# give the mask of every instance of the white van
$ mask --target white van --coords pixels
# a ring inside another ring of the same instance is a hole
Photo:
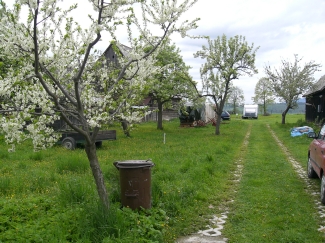
[[[258,105],[244,105],[242,119],[244,119],[253,118],[258,119]]]

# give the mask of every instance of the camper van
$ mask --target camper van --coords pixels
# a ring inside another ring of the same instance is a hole
[[[246,119],[251,118],[257,119],[258,117],[258,105],[244,105],[242,119]]]

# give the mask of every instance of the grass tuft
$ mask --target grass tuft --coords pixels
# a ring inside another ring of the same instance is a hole
[[[31,154],[30,154],[29,158],[32,160],[37,161],[42,161],[44,156],[43,156],[42,152],[36,152]]]
[[[209,154],[207,154],[206,157],[206,161],[209,162],[213,162],[213,156]]]
[[[82,157],[79,157],[81,156],[77,154],[73,154],[68,157],[62,157],[57,159],[56,162],[56,169],[57,173],[61,174],[73,172],[74,173],[84,173],[89,170],[89,163],[86,158]]]
[[[10,194],[11,189],[12,191],[11,184],[11,179],[7,177],[1,177],[0,180],[0,195],[5,196],[9,194]]]
[[[59,194],[60,202],[64,205],[69,205],[85,203],[92,196],[94,196],[94,192],[92,186],[90,185],[85,181],[84,181],[80,178],[74,178],[72,177],[65,181],[63,181],[58,183],[59,190]]]
[[[0,159],[2,160],[10,158],[9,157],[9,155],[7,151],[0,151]]]

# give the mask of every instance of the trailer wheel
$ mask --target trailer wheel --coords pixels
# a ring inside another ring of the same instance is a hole
[[[62,146],[66,148],[66,149],[73,150],[76,148],[76,142],[74,138],[70,137],[67,137],[63,139],[62,142]]]

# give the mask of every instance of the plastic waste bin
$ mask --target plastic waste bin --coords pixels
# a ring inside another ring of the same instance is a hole
[[[120,173],[121,200],[123,206],[128,207],[134,210],[142,207],[147,209],[151,208],[151,168],[155,165],[149,160],[128,160],[124,161],[117,161],[113,163]]]

